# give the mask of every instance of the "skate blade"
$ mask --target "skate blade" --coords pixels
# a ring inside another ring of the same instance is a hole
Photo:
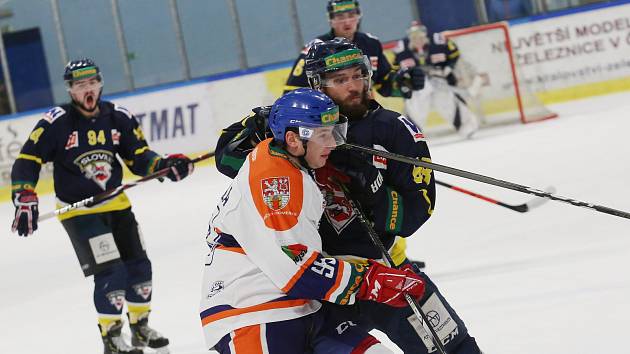
[[[166,346],[164,347],[152,349],[154,350],[152,352],[156,354],[170,354],[170,350],[169,350],[168,346]]]

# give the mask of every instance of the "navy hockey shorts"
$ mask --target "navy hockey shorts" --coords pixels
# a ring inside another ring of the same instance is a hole
[[[145,249],[135,217],[130,208],[123,210],[77,216],[61,221],[70,238],[81,267],[86,277],[96,274],[127,261],[147,258]]]
[[[307,316],[290,320],[260,324],[238,329],[223,337],[213,348],[221,354],[290,354],[301,353],[322,354],[326,353],[347,354],[360,354],[371,348],[374,350],[378,348],[374,353],[391,353],[375,338],[350,321],[340,321],[336,314],[323,309]]]

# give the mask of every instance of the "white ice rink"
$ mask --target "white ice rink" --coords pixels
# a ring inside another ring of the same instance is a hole
[[[551,201],[529,213],[521,214],[438,186],[438,199],[433,217],[409,242],[409,256],[427,261],[427,271],[466,323],[486,354],[575,354],[630,353],[628,338],[630,311],[630,220]],[[513,126],[481,132],[475,140],[448,144],[436,141],[430,145],[434,162],[533,187],[556,186],[558,194],[630,212],[630,94],[620,94],[555,106],[562,118],[534,124]],[[4,232],[0,238],[0,354],[35,353],[85,354],[103,352],[92,301],[92,281],[84,279],[69,241],[59,222],[52,220],[41,223],[36,235],[25,239],[9,232],[14,207],[9,203],[0,204]],[[154,267],[154,285],[152,325],[171,339],[173,354],[204,352],[198,307],[207,222],[217,196],[229,182],[212,167],[199,168],[189,179],[177,184],[150,182],[128,191]],[[532,196],[436,173],[438,179],[514,204],[529,200]],[[53,196],[41,197],[41,213],[53,209]]]

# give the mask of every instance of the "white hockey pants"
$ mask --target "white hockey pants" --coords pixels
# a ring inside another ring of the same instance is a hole
[[[444,79],[438,78],[427,78],[425,81],[425,87],[421,90],[413,91],[411,99],[405,99],[405,107],[406,115],[417,125],[422,129],[426,129],[427,125],[427,120],[430,110],[433,109],[455,128],[458,133],[466,138],[470,138],[474,132],[478,131],[479,125],[478,120],[474,113],[470,110],[462,97],[455,93],[455,89],[449,86]]]

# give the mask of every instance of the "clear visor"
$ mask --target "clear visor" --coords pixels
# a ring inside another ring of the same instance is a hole
[[[347,120],[330,126],[298,126],[299,135],[302,140],[307,140],[324,147],[330,148],[334,148],[343,144],[346,142],[347,124]]]
[[[350,11],[334,13],[331,18],[330,21],[334,23],[350,22],[357,21],[361,19],[361,14],[357,13],[356,9],[352,11]]]
[[[324,87],[337,87],[346,85],[349,83],[361,80],[368,82],[371,78],[372,74],[371,68],[371,64],[367,56],[363,56],[363,62],[358,66],[361,70],[350,71],[352,70],[342,71],[338,71],[330,73],[323,75],[324,76],[321,81],[321,85]]]
[[[94,90],[100,90],[103,86],[103,82],[101,74],[88,78],[76,81],[66,81],[66,87],[68,91],[75,93],[79,93]]]

